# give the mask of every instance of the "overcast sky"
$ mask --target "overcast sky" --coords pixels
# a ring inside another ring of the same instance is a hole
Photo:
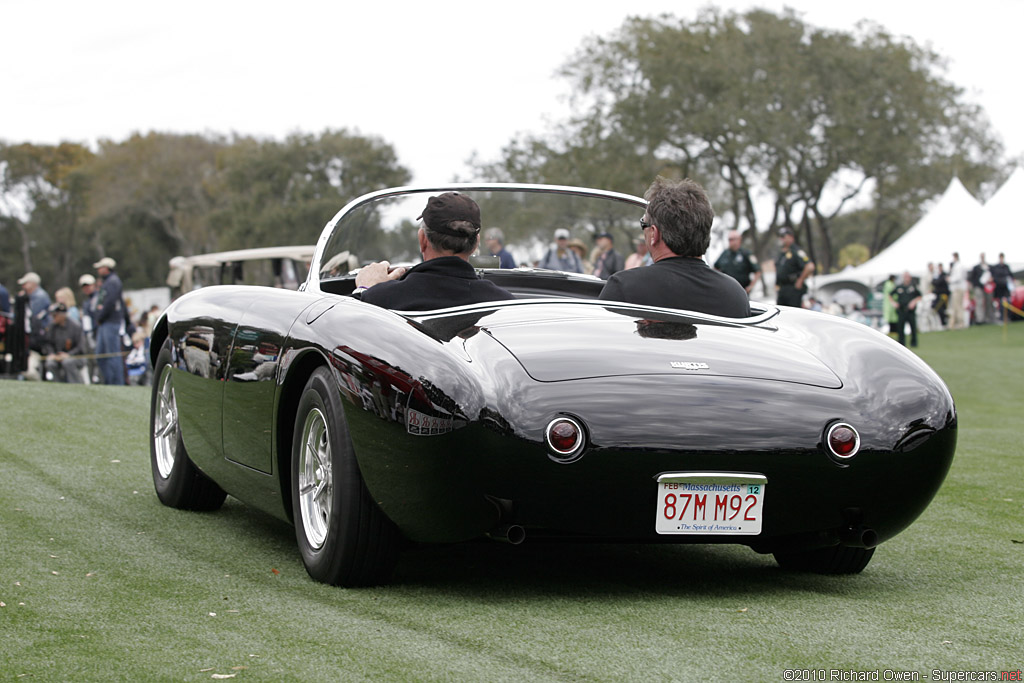
[[[703,3],[647,0],[607,3],[522,0],[508,3],[454,2],[232,2],[183,0],[178,2],[0,0],[2,86],[0,90],[0,139],[11,142],[55,143],[64,139],[92,144],[99,138],[122,140],[135,131],[242,133],[282,138],[290,132],[345,128],[380,137],[395,146],[401,163],[413,170],[415,183],[442,182],[469,175],[464,164],[473,152],[491,160],[517,132],[544,132],[548,121],[564,116],[569,85],[554,74],[589,35],[609,35],[629,14],[647,16],[668,13],[691,19]],[[723,2],[718,5],[743,11],[757,5],[777,12],[791,6],[814,26],[851,30],[858,20],[871,19],[897,35],[906,35],[950,58],[950,80],[968,89],[972,99],[984,106],[1012,156],[1024,153],[1024,132],[1020,112],[1024,94],[1018,73],[1024,5],[1020,0],[974,0],[964,6],[869,0],[854,3],[796,0],[789,2]]]

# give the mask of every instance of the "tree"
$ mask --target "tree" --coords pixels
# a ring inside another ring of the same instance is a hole
[[[3,230],[4,257],[0,257],[0,268],[6,271],[38,271],[46,283],[63,284],[73,281],[72,273],[83,267],[83,218],[86,188],[78,169],[92,158],[92,152],[77,143],[64,142],[54,146],[28,144],[0,145],[0,222],[14,231]],[[18,262],[5,256],[14,253],[18,254]]]
[[[610,36],[588,39],[561,71],[573,87],[574,115],[545,140],[533,136],[507,145],[505,162],[480,167],[486,173],[530,167],[529,178],[561,183],[570,178],[589,185],[618,180],[637,184],[627,190],[637,194],[656,173],[700,179],[731,226],[750,229],[755,249],[763,252],[768,233],[781,224],[796,229],[820,268],[827,271],[838,255],[831,222],[854,204],[871,203],[875,224],[864,227],[875,236],[864,240],[879,250],[913,222],[924,200],[943,190],[954,172],[967,184],[979,185],[998,179],[1001,148],[978,108],[964,102],[962,90],[943,79],[944,65],[937,55],[906,40],[894,38],[875,25],[863,24],[853,34],[807,27],[790,9],[778,15],[758,9],[741,14],[706,8],[692,23],[670,17],[632,18]],[[542,151],[532,162],[524,151]]]
[[[211,223],[219,233],[221,249],[264,246],[286,243],[314,243],[327,221],[350,200],[368,192],[410,182],[411,173],[398,163],[393,147],[379,139],[347,132],[327,130],[318,135],[294,134],[282,142],[245,137],[236,139],[218,155],[217,209],[211,216]]]
[[[215,205],[210,190],[216,175],[216,154],[227,144],[222,138],[151,132],[145,135],[135,134],[123,142],[100,140],[97,156],[83,171],[89,182],[89,212],[94,228],[94,249],[97,256],[112,255],[116,258],[134,252],[143,271],[166,270],[166,259],[175,254],[189,255],[215,249],[217,241],[206,218]],[[163,261],[157,268],[153,260],[158,254]]]

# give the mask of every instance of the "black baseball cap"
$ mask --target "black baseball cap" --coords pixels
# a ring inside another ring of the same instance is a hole
[[[456,192],[449,192],[430,197],[422,213],[418,218],[423,220],[427,228],[438,233],[459,237],[467,237],[467,233],[452,229],[448,226],[455,221],[465,221],[471,223],[474,227],[472,234],[477,234],[481,229],[481,215],[479,207],[476,202],[467,196]]]

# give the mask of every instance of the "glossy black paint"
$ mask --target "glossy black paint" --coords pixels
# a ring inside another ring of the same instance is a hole
[[[432,315],[403,316],[342,296],[351,279],[300,292],[249,287],[207,287],[174,303],[157,328],[154,350],[166,334],[174,348],[179,408],[186,450],[196,464],[232,496],[286,520],[290,517],[288,461],[298,392],[315,366],[330,366],[336,378],[360,469],[375,500],[411,541],[464,541],[509,523],[524,526],[531,538],[544,535],[649,541],[746,543],[761,551],[834,545],[851,525],[874,529],[882,542],[908,526],[929,503],[946,475],[956,446],[956,411],[942,380],[912,353],[866,327],[829,316],[793,309],[768,309],[751,323],[572,299],[483,305]],[[768,477],[763,533],[755,537],[663,537],[655,534],[656,476],[664,471],[758,472]],[[601,286],[586,279],[519,272],[487,274],[523,295],[595,296]],[[542,430],[557,415],[572,415],[584,424],[589,439],[583,455],[568,465],[549,456]],[[836,421],[848,422],[861,433],[861,452],[848,463],[836,463],[823,448],[824,433]]]

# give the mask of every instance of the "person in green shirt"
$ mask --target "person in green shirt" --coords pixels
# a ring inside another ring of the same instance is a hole
[[[909,272],[904,272],[901,283],[893,289],[892,296],[895,300],[898,318],[897,323],[899,344],[906,345],[905,329],[908,324],[911,331],[910,347],[917,347],[917,332],[916,309],[922,298],[922,294],[914,282]]]
[[[728,234],[728,248],[724,250],[714,264],[715,269],[736,279],[745,290],[749,294],[760,278],[760,266],[756,257],[749,251],[741,246],[741,236],[739,230],[730,230]]]
[[[806,279],[815,271],[815,264],[796,242],[793,231],[787,227],[783,227],[779,230],[780,252],[776,260],[776,277],[777,305],[801,307],[803,296],[807,291]]]
[[[896,277],[893,273],[882,286],[882,308],[883,318],[890,334],[896,332],[896,326],[898,319],[898,315],[893,295],[893,291],[896,287]]]

